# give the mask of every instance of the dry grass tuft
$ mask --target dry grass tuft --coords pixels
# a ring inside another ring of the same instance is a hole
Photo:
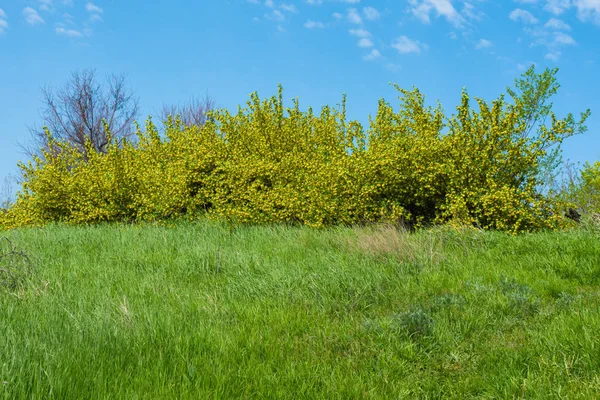
[[[126,323],[126,324],[131,325],[132,323],[132,314],[130,310],[128,305],[126,296],[124,294],[123,299],[119,306],[119,309],[123,318]]]
[[[416,264],[421,264],[425,263],[431,265],[438,264],[444,258],[442,250],[442,237],[438,235],[424,234],[412,234],[404,228],[400,228],[391,224],[380,224],[362,228],[356,228],[356,237],[351,240],[350,246],[362,252],[375,257],[393,257],[402,262]]]

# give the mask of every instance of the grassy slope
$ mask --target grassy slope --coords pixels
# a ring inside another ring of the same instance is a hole
[[[587,232],[538,234],[515,237],[496,233],[430,231],[408,236],[389,230],[376,231],[343,229],[321,231],[299,228],[239,228],[234,232],[210,222],[162,227],[105,226],[84,228],[54,227],[7,232],[7,236],[32,256],[37,268],[30,282],[20,289],[0,292],[0,396],[7,398],[344,398],[560,398],[596,398],[600,392],[600,245],[599,236]]]

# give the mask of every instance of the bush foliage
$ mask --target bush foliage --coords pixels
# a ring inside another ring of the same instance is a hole
[[[592,164],[588,162],[584,164],[583,168],[576,176],[572,171],[566,184],[563,190],[563,195],[564,199],[576,205],[576,209],[585,215],[595,215],[597,220],[600,213],[600,162],[596,162]]]
[[[81,151],[68,142],[55,140],[47,131],[50,145],[41,156],[20,165],[23,174],[22,187],[13,206],[0,217],[0,225],[6,228],[44,224],[55,221],[77,224],[110,221],[151,221],[205,215],[247,223],[293,222],[317,227],[338,224],[354,224],[389,220],[418,225],[458,222],[485,228],[515,232],[559,228],[568,223],[563,214],[566,203],[553,194],[540,191],[542,170],[565,137],[583,131],[587,111],[577,123],[570,114],[564,119],[556,118],[545,103],[554,87],[555,70],[536,75],[532,66],[509,92],[514,101],[509,102],[502,96],[490,103],[480,98],[471,98],[465,90],[456,113],[448,118],[440,106],[428,106],[419,89],[405,90],[398,87],[400,106],[396,112],[383,98],[366,131],[358,122],[346,120],[345,96],[339,109],[324,106],[318,115],[310,108],[302,112],[296,98],[292,108],[284,108],[281,85],[277,96],[261,100],[256,93],[234,115],[225,109],[211,111],[204,126],[184,126],[178,117],[169,117],[162,134],[149,118],[144,128],[137,127],[137,142],[112,139],[105,152]],[[550,123],[546,126],[536,119],[544,112]]]

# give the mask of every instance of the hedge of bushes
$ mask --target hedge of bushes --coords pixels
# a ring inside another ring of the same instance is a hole
[[[148,118],[144,129],[137,127],[137,142],[112,139],[106,153],[94,152],[90,146],[82,151],[66,142],[55,141],[48,131],[49,145],[40,156],[20,165],[23,174],[22,187],[13,206],[0,216],[0,226],[7,228],[45,224],[54,221],[76,224],[110,221],[152,221],[176,218],[208,216],[252,223],[293,222],[317,227],[338,224],[357,224],[388,220],[415,225],[446,223],[465,223],[483,228],[515,232],[562,228],[570,223],[563,215],[568,203],[551,194],[540,192],[540,170],[551,144],[558,144],[577,129],[571,120],[552,117],[551,126],[540,128],[534,137],[527,136],[526,104],[506,101],[503,96],[490,103],[478,98],[472,100],[465,90],[456,114],[446,118],[441,106],[427,106],[423,95],[417,88],[409,91],[398,88],[400,104],[398,111],[382,99],[366,131],[358,122],[346,120],[345,97],[338,109],[326,106],[317,114],[310,108],[302,112],[296,99],[291,108],[284,108],[280,86],[278,96],[261,100],[256,93],[234,114],[224,109],[211,111],[205,126],[184,126],[177,117],[168,119],[163,133]]]

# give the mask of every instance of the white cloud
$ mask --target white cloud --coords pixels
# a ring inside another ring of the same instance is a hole
[[[103,14],[103,9],[94,4],[90,2],[89,1],[86,5],[86,10],[91,13]]]
[[[539,20],[535,17],[528,11],[518,8],[514,10],[509,14],[509,18],[514,21],[521,21],[525,23],[532,24],[536,24]]]
[[[295,13],[297,12],[297,8],[292,4],[283,4],[279,6],[281,9],[288,12]]]
[[[342,2],[352,4],[356,4],[360,3],[360,0],[342,0]]]
[[[4,34],[5,31],[8,27],[7,16],[5,12],[0,7],[0,35]]]
[[[92,14],[89,19],[89,22],[99,22],[103,21],[102,16],[99,14]]]
[[[537,2],[537,0],[513,0],[516,2],[522,4],[536,4]]]
[[[526,29],[525,32],[529,34],[534,39],[532,43],[533,46],[540,45],[546,47],[550,53],[556,53],[565,46],[570,46],[578,44],[573,37],[563,32],[553,31],[549,31],[545,29],[538,28],[536,29]]]
[[[350,23],[357,24],[362,24],[362,19],[360,15],[356,9],[354,8],[350,8],[352,9],[349,9],[347,14],[347,18]]]
[[[550,52],[546,54],[544,58],[547,59],[557,62],[560,57],[562,53],[560,51],[556,51],[554,52]]]
[[[30,25],[34,25],[41,24],[45,22],[36,10],[30,7],[27,7],[23,9],[23,14],[27,23]]]
[[[343,15],[340,13],[336,12],[331,15],[335,18],[333,19],[339,20],[343,18]]]
[[[392,47],[402,54],[413,53],[421,53],[422,49],[427,47],[418,41],[409,39],[407,36],[402,35],[393,42],[391,46]]]
[[[304,27],[308,29],[320,29],[324,28],[324,24],[321,22],[310,20],[309,20],[305,22]]]
[[[400,65],[392,63],[386,63],[385,66],[385,68],[392,72],[396,72],[400,71],[401,67]]]
[[[576,41],[570,35],[560,32],[555,32],[554,37],[554,42],[555,44],[564,45],[575,45]]]
[[[70,29],[66,29],[62,27],[57,27],[55,31],[59,35],[74,38],[83,36],[82,35],[82,33],[76,30]]]
[[[351,35],[363,38],[370,37],[371,35],[372,34],[368,31],[362,28],[358,28],[360,29],[350,29],[349,32]]]
[[[466,2],[465,2],[463,6],[462,12],[461,12],[463,16],[470,20],[473,20],[478,21],[482,20],[485,15],[482,11],[477,11],[475,7],[472,3]]]
[[[367,61],[371,61],[381,57],[381,53],[376,49],[372,49],[372,51],[367,55],[363,57],[363,60]]]
[[[571,27],[567,24],[561,20],[555,18],[551,18],[544,26],[546,28],[556,30],[571,30]]]
[[[571,5],[571,0],[546,0],[546,3],[544,7],[545,10],[550,12],[556,15],[559,15],[569,8]]]
[[[358,42],[358,47],[364,48],[368,48],[373,47],[373,43],[370,39],[366,38],[361,38]]]
[[[312,5],[318,5],[322,4],[323,1],[321,0],[306,0],[306,3]]]
[[[577,9],[577,15],[580,20],[584,21],[591,20],[596,24],[600,24],[600,0],[573,0],[573,4]]]
[[[378,10],[376,8],[372,7],[364,7],[363,10],[364,15],[367,20],[376,20],[380,18],[380,14]]]
[[[425,3],[418,4],[415,2],[411,1],[411,5],[415,6],[411,10],[412,14],[419,20],[424,23],[430,23],[430,17],[429,15],[431,11],[431,6]]]
[[[265,6],[270,8],[274,8],[275,5],[274,4],[273,0],[265,0]]]
[[[409,4],[411,5],[410,12],[423,23],[430,23],[430,14],[435,11],[438,17],[442,16],[453,25],[460,28],[464,23],[464,19],[453,6],[451,0],[409,0]]]
[[[475,45],[476,49],[482,49],[491,47],[493,45],[491,41],[484,39],[480,39],[478,43]]]
[[[278,10],[273,10],[272,13],[268,14],[266,14],[263,16],[267,19],[275,21],[284,21],[285,19],[285,17],[283,13],[282,13]]]
[[[577,11],[577,17],[583,22],[591,21],[597,24],[600,24],[600,0],[545,0],[544,9],[545,10],[558,16],[571,8],[575,8]],[[526,3],[530,4],[537,2],[533,0],[514,0],[520,3]]]
[[[52,5],[52,0],[39,0],[40,6],[40,10],[46,11],[50,11],[52,9],[53,3]]]
[[[87,2],[85,7],[86,9],[90,14],[89,20],[86,22],[89,24],[97,22],[101,22],[103,19],[101,14],[103,13],[103,9],[91,2]],[[72,34],[76,36],[77,31],[73,31]],[[86,34],[85,30],[83,34]],[[64,36],[64,33],[60,33],[63,34]]]

